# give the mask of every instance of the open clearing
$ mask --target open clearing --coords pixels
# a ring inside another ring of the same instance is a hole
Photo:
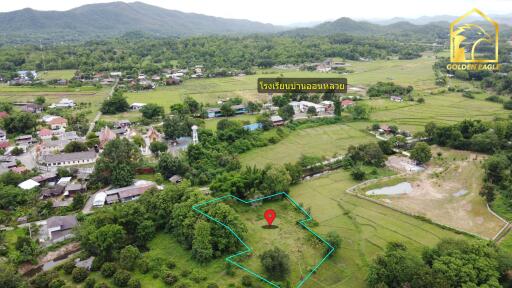
[[[484,199],[478,194],[482,184],[483,172],[481,165],[485,155],[462,151],[458,151],[435,147],[434,153],[441,152],[442,156],[436,158],[428,164],[425,171],[398,179],[380,181],[369,186],[360,188],[359,193],[367,194],[368,190],[396,185],[396,181],[410,183],[412,187],[410,193],[399,195],[381,195],[373,197],[391,206],[416,215],[420,215],[442,224],[480,235],[486,238],[492,238],[503,227],[504,223],[488,211]],[[392,156],[395,158],[400,156]]]
[[[99,111],[101,104],[110,92],[111,87],[105,87],[98,89],[90,86],[77,88],[59,87],[60,86],[52,87],[54,86],[44,87],[30,87],[10,86],[0,85],[0,101],[13,102],[25,102],[32,101],[39,96],[44,96],[47,103],[54,103],[59,101],[63,98],[73,99],[77,103],[91,103],[90,111],[93,112],[88,114],[89,120],[93,119],[97,111]]]
[[[72,69],[68,69],[70,70],[59,70],[43,71],[38,74],[38,78],[40,78],[44,80],[60,79],[69,80],[75,75],[76,70]]]
[[[215,104],[219,100],[228,98],[239,97],[247,101],[253,101],[268,102],[269,95],[257,93],[257,78],[262,77],[346,77],[350,85],[365,86],[381,81],[393,81],[398,84],[407,85],[414,85],[416,89],[434,89],[434,76],[431,68],[434,61],[433,54],[427,54],[421,58],[410,60],[382,60],[366,62],[347,61],[353,66],[346,67],[355,72],[345,75],[334,73],[327,73],[303,71],[270,69],[258,70],[257,74],[238,77],[230,77],[203,79],[193,79],[185,80],[181,85],[173,86],[160,86],[151,91],[131,92],[126,94],[129,102],[155,103],[164,107],[168,111],[171,104],[180,103],[185,97],[189,96],[203,103]]]
[[[252,150],[240,156],[242,163],[250,166],[255,165],[261,167],[271,163],[274,164],[295,163],[303,155],[309,155],[330,157],[336,154],[344,154],[349,146],[375,141],[375,137],[365,132],[355,129],[343,124],[335,124],[333,125],[328,125],[291,131],[289,135],[276,144]]]
[[[239,202],[235,200],[228,200],[223,203],[227,203],[237,211],[247,228],[248,232],[244,240],[247,245],[254,251],[249,254],[245,254],[232,259],[246,267],[257,274],[272,282],[277,284],[276,280],[268,277],[263,268],[260,261],[260,255],[267,250],[277,247],[286,252],[290,257],[290,274],[287,278],[294,288],[309,273],[311,269],[322,260],[325,246],[315,237],[296,222],[306,219],[305,215],[287,199],[275,199],[275,201],[269,201],[265,202],[261,205],[253,206]],[[276,213],[276,218],[273,224],[272,229],[268,229],[268,225],[263,215],[267,209],[273,209]],[[260,282],[253,275],[255,282]],[[245,273],[250,274],[240,270],[241,274]],[[207,205],[217,205],[217,203]]]
[[[405,243],[414,253],[420,253],[425,246],[433,246],[442,238],[451,237],[455,238],[468,237],[443,229],[439,227],[349,194],[344,191],[357,183],[351,179],[349,172],[341,170],[302,183],[292,188],[290,194],[295,200],[306,208],[310,208],[312,217],[319,222],[319,226],[313,229],[323,236],[330,231],[336,231],[343,239],[342,246],[333,257],[329,259],[304,287],[365,287],[365,281],[368,265],[373,258],[384,251],[386,244],[391,241],[399,241]]]

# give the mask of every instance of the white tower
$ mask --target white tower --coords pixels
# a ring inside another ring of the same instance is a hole
[[[198,134],[197,132],[198,126],[194,125],[191,127],[192,131],[192,144],[198,144]]]

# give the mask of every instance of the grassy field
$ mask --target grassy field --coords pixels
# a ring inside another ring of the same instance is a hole
[[[440,239],[450,237],[460,238],[466,237],[384,207],[356,197],[346,193],[346,189],[356,184],[347,171],[338,171],[331,174],[314,179],[292,187],[290,194],[298,202],[311,209],[312,217],[321,224],[314,229],[322,234],[332,231],[337,232],[343,239],[342,248],[328,261],[305,287],[365,287],[365,279],[368,265],[373,258],[384,250],[386,243],[393,241],[400,241],[404,243],[414,252],[420,253],[424,247],[435,245]]]
[[[92,112],[87,115],[92,120],[96,113],[100,108],[103,101],[109,94],[111,87],[104,87],[100,89],[90,86],[75,88],[62,87],[58,86],[40,87],[24,87],[0,85],[0,101],[13,102],[24,102],[33,101],[36,97],[41,96],[45,97],[48,104],[55,103],[59,101],[63,98],[73,99],[77,103],[91,103],[91,107],[87,108]]]
[[[241,155],[241,160],[244,165],[255,165],[260,167],[270,163],[275,164],[282,164],[291,162],[295,162],[303,155],[310,155],[330,157],[337,153],[344,154],[349,146],[375,141],[375,137],[373,137],[369,134],[343,124],[336,124],[304,129],[300,129],[296,131],[292,131],[291,134],[276,144],[257,149],[255,149]]]
[[[347,77],[349,85],[365,86],[380,81],[392,81],[404,85],[413,85],[418,89],[434,89],[434,76],[431,68],[434,61],[433,55],[428,54],[421,58],[412,60],[382,60],[367,62],[348,62],[353,73],[346,75],[342,75],[335,73],[327,73],[272,69],[258,70],[258,74],[239,77],[234,77],[203,79],[190,79],[177,86],[162,86],[150,91],[127,93],[129,102],[155,103],[163,106],[168,110],[170,105],[181,102],[187,96],[192,97],[200,102],[214,104],[220,100],[235,97],[240,97],[247,101],[268,101],[268,95],[257,93],[256,86],[258,77]]]
[[[68,69],[70,70],[58,70],[44,71],[39,73],[37,76],[43,80],[61,79],[68,80],[72,78],[75,74],[76,70],[72,69]]]
[[[412,131],[416,131],[423,130],[424,125],[429,122],[433,121],[439,124],[453,124],[464,119],[474,119],[491,120],[497,117],[508,117],[510,112],[503,109],[503,105],[483,100],[479,97],[475,99],[462,98],[461,93],[449,93],[440,95],[427,95],[423,96],[426,101],[423,105],[416,102],[403,102],[401,103],[393,102],[388,99],[381,99],[371,100],[368,102],[373,109],[371,116],[371,121],[376,122],[395,124],[402,128]]]
[[[205,119],[205,128],[210,129],[214,131],[216,131],[218,122],[223,119],[228,119],[234,121],[247,122],[251,123],[255,123],[257,115],[244,114],[246,115],[241,115],[233,117],[222,117],[209,119]]]

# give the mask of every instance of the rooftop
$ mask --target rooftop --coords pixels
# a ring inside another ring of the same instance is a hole
[[[96,158],[96,153],[94,150],[90,150],[90,151],[67,153],[52,155],[43,155],[41,159],[45,163],[51,163],[68,162],[72,161],[89,160]]]

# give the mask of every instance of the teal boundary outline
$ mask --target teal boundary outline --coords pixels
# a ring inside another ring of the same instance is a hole
[[[316,233],[309,228],[305,223],[313,219],[300,205],[285,192],[279,192],[271,195],[249,200],[244,200],[232,195],[227,195],[200,203],[191,207],[194,211],[223,226],[240,241],[245,248],[245,250],[224,258],[227,262],[234,265],[264,282],[276,288],[280,288],[280,286],[261,276],[255,272],[233,260],[232,259],[244,254],[248,254],[254,251],[228,226],[215,218],[214,218],[199,208],[212,203],[223,201],[227,199],[232,198],[245,204],[248,204],[260,201],[281,195],[285,197],[306,216],[306,218],[297,222],[306,229],[306,230],[319,239],[329,248],[329,251],[315,267],[297,284],[296,288],[302,287],[305,283],[332,254],[336,250],[333,246]]]

